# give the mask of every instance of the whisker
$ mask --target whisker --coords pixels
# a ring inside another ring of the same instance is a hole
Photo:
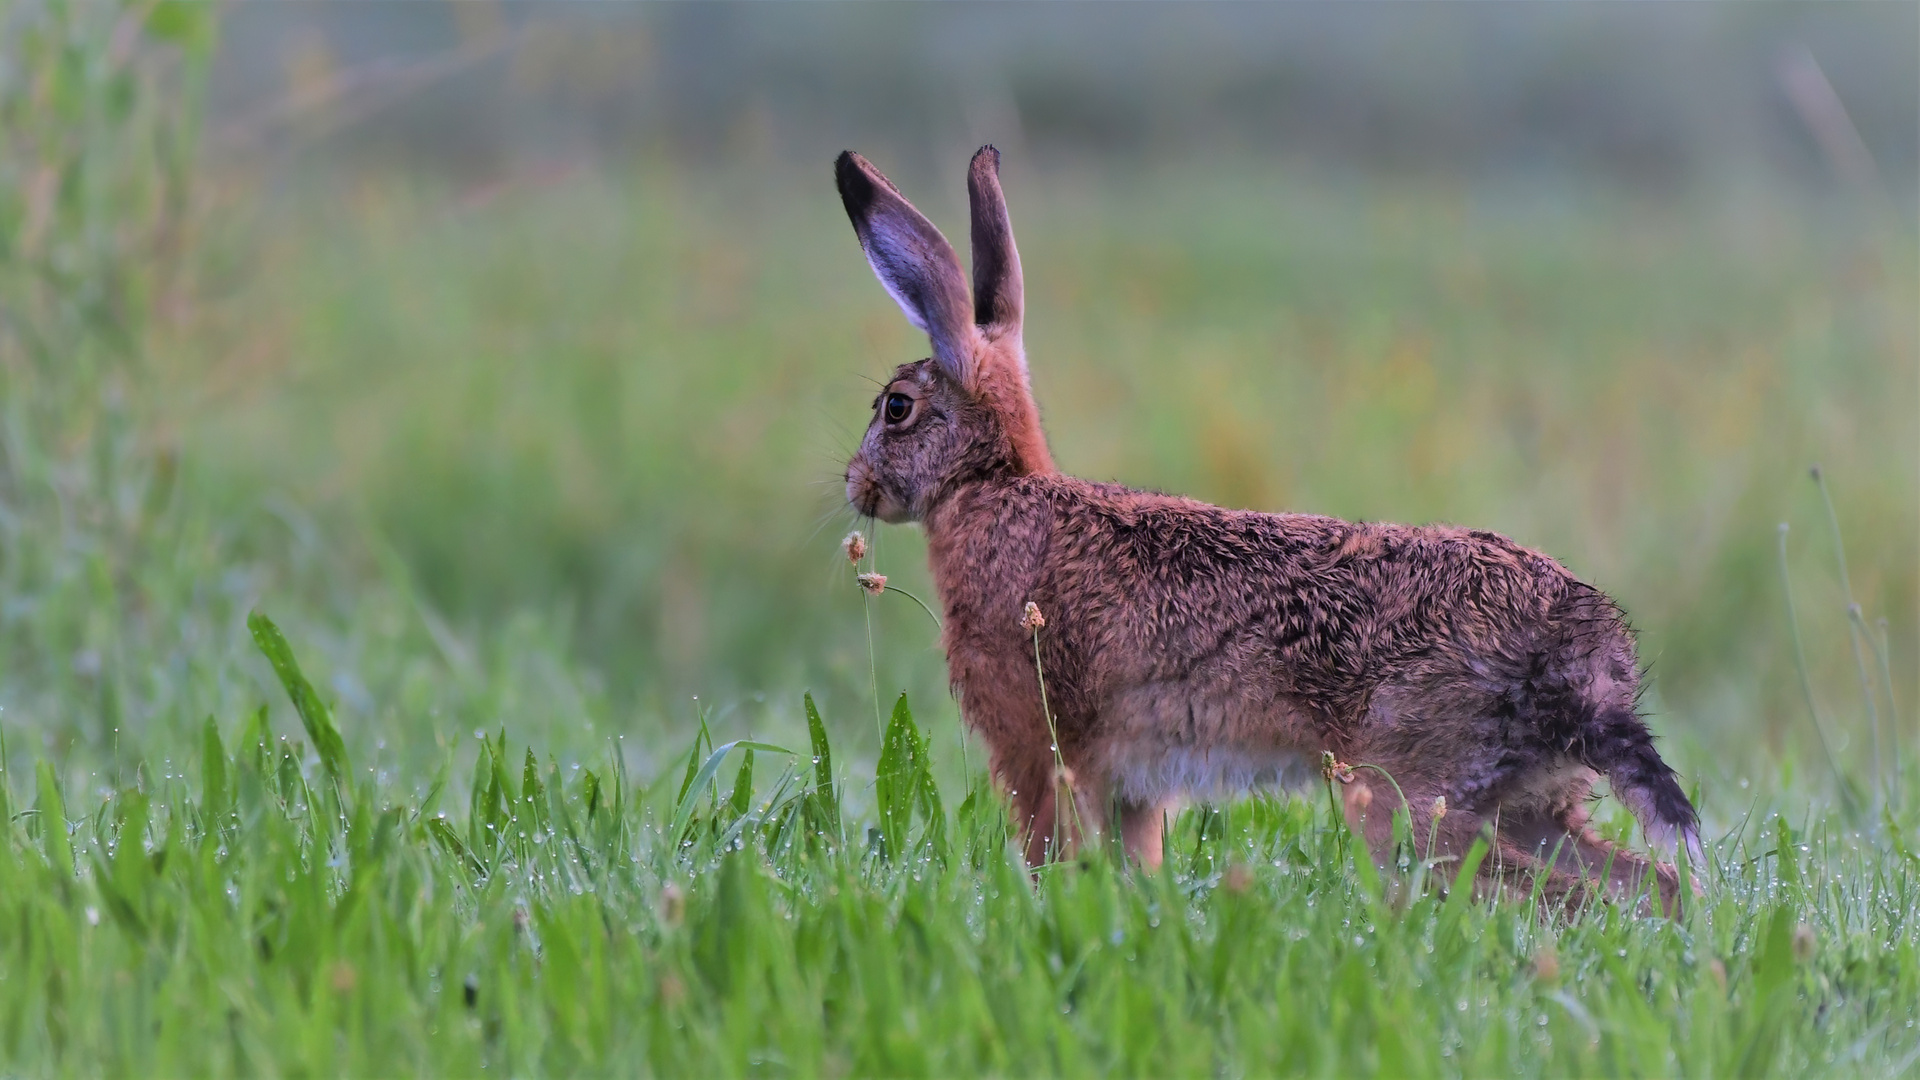
[[[817,520],[805,543],[812,543],[824,529],[842,514],[853,510],[850,504],[842,502],[823,513]]]

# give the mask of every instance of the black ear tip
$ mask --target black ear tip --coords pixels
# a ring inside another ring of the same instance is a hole
[[[974,156],[973,161],[976,168],[984,163],[997,173],[1000,162],[1000,153],[994,145],[989,143],[981,146]]]
[[[835,159],[834,168],[837,184],[844,191],[852,181],[866,181],[859,166],[859,156],[850,150],[845,150]]]
[[[849,215],[862,216],[875,196],[875,185],[861,165],[858,155],[849,150],[841,153],[835,161],[835,175],[837,187]]]

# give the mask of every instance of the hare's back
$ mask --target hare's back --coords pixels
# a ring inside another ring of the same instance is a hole
[[[1603,595],[1578,583],[1557,561],[1497,534],[1442,525],[1416,526],[1343,520],[1317,515],[1228,510],[1189,499],[1135,491],[1114,485],[1077,484],[1056,502],[1052,575],[1062,591],[1101,601],[1100,608],[1145,623],[1162,645],[1180,652],[1217,650],[1224,639],[1255,633],[1291,655],[1335,669],[1362,668],[1401,654],[1428,652],[1439,642],[1474,644],[1501,652],[1526,651],[1570,615],[1611,624],[1616,616]]]

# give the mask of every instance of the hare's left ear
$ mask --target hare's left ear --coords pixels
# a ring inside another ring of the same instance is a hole
[[[873,271],[913,324],[928,333],[937,363],[962,386],[971,385],[975,374],[974,344],[979,340],[972,321],[965,279],[953,248],[935,226],[900,194],[889,181],[861,156],[848,150],[840,155],[835,166],[837,184],[844,205]]]
[[[975,153],[969,169],[968,186],[971,217],[971,252],[973,276],[974,321],[993,339],[1010,334],[1017,340],[1020,334],[1023,309],[1023,287],[1020,263],[1002,190],[998,179],[999,151],[989,144]]]

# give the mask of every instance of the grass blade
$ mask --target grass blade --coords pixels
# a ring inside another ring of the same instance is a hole
[[[46,856],[54,869],[67,880],[74,876],[74,859],[64,805],[57,779],[50,762],[42,760],[37,763],[38,805],[43,844]]]
[[[769,752],[792,756],[792,751],[776,745],[748,740],[737,740],[717,747],[707,758],[683,786],[668,834],[678,844],[692,816],[700,794],[713,779],[728,753],[737,748]]]
[[[209,821],[224,815],[232,804],[231,789],[228,777],[228,762],[215,720],[210,714],[204,724],[202,744],[202,809],[209,817]]]
[[[833,777],[831,749],[823,721],[810,692],[804,694],[804,706],[807,720],[811,747],[814,782],[808,802],[815,819],[814,826],[816,830],[827,830],[837,837],[842,835],[842,822],[837,791]]]
[[[326,706],[303,673],[285,637],[270,619],[257,611],[249,614],[247,625],[258,649],[266,657],[289,696],[324,767],[337,786],[347,782],[349,767],[344,743]]]

